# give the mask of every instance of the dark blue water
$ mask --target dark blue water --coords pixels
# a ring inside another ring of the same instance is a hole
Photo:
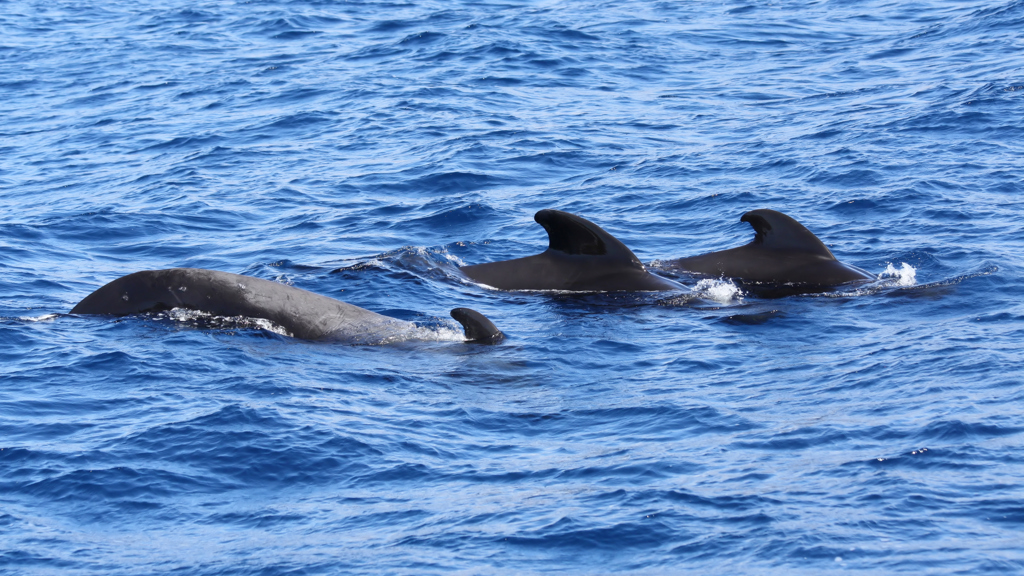
[[[1024,176],[1024,2],[540,2],[6,2],[0,4],[0,569],[4,574],[665,573],[1024,573]],[[795,217],[826,241],[838,258],[882,277],[862,289],[770,300],[742,292],[729,282],[679,278],[689,290],[676,293],[579,295],[496,292],[466,281],[457,266],[535,254],[548,242],[532,215],[543,207],[578,212],[617,236],[648,264],[747,243],[753,231],[738,219],[747,210],[773,207]],[[93,289],[130,271],[199,266],[277,280],[423,325],[455,328],[447,310],[466,305],[489,315],[509,336],[501,346],[473,346],[447,339],[367,347],[308,342],[245,326],[219,328],[167,317],[97,318],[63,314]]]

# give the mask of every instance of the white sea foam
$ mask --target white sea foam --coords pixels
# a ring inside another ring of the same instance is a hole
[[[342,341],[353,344],[370,345],[383,345],[411,341],[464,342],[466,338],[462,327],[454,325],[450,322],[444,321],[436,325],[419,325],[402,322],[396,322],[400,327],[382,331],[381,334],[352,335],[338,338]],[[242,316],[219,316],[200,311],[182,308],[174,308],[162,314],[173,321],[195,327],[219,329],[258,329],[293,338],[291,333],[281,326],[267,319]]]
[[[887,267],[879,276],[880,279],[886,279],[895,280],[895,285],[903,287],[916,285],[916,269],[907,263],[903,262],[898,270],[892,263],[887,263]]]
[[[411,330],[408,339],[413,340],[417,340],[447,342],[466,342],[466,337],[464,331],[461,326],[457,328],[447,324],[442,324],[435,326],[417,326]]]
[[[450,253],[445,249],[438,255],[445,259],[450,263],[460,268],[466,265],[463,259],[457,256]]]
[[[50,313],[39,316],[31,317],[19,317],[19,320],[30,322],[44,322],[51,321],[55,319],[61,315],[54,313]]]
[[[242,316],[235,316],[231,317],[219,316],[200,311],[182,308],[174,308],[166,313],[167,317],[176,322],[191,324],[196,324],[200,323],[215,328],[259,329],[285,336],[293,336],[290,332],[281,326],[267,319]]]
[[[377,332],[371,331],[364,334],[330,334],[327,339],[347,344],[370,346],[398,344],[411,341],[434,342],[465,342],[466,338],[461,327],[457,328],[448,323],[433,325],[419,325],[398,321],[396,325]]]
[[[700,297],[723,303],[729,303],[742,298],[743,292],[734,284],[730,281],[722,279],[702,279],[691,290]]]

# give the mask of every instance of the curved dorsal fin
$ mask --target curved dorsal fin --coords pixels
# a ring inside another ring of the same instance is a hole
[[[557,210],[546,209],[536,212],[534,219],[545,228],[549,237],[549,249],[575,255],[607,255],[608,249],[604,237],[613,238],[594,224],[575,215]]]
[[[450,311],[450,315],[462,325],[464,329],[465,335],[468,341],[478,343],[494,344],[498,343],[504,339],[503,333],[487,318],[482,314],[474,310],[467,308],[457,308]]]
[[[549,249],[572,255],[587,255],[626,259],[642,267],[638,258],[619,240],[592,222],[573,214],[556,210],[546,209],[538,211],[535,215],[535,220],[544,227],[549,236]]]
[[[752,244],[758,245],[767,249],[814,254],[835,260],[835,258],[828,248],[811,232],[805,227],[794,219],[780,212],[768,209],[760,209],[747,212],[741,218],[741,222],[750,223],[756,234]]]

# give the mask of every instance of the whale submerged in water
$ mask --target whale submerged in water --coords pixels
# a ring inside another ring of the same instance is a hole
[[[334,340],[355,343],[377,343],[416,338],[419,328],[413,323],[386,316],[331,298],[268,280],[213,270],[186,268],[140,271],[117,279],[92,292],[69,312],[73,314],[101,314],[118,316],[182,308],[199,311],[218,316],[240,316],[266,319],[283,328],[294,337],[311,340]],[[455,308],[450,315],[462,325],[468,342],[497,343],[504,335],[482,314],[467,308]]]
[[[461,267],[462,273],[476,282],[504,290],[627,291],[678,290],[682,285],[651,273],[625,245],[595,224],[579,216],[555,210],[540,210],[534,218],[549,234],[549,248],[541,254],[517,259]],[[662,269],[737,279],[746,285],[761,285],[761,292],[767,295],[783,295],[827,290],[844,283],[874,280],[874,276],[860,269],[840,262],[816,236],[791,217],[773,210],[761,209],[745,213],[740,220],[752,224],[756,234],[754,240],[746,246],[660,263]]]

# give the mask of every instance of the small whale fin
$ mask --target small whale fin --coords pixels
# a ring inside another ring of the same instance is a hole
[[[756,234],[752,244],[768,249],[789,252],[798,252],[811,254],[835,260],[834,254],[809,230],[790,216],[770,209],[759,209],[747,212],[741,217],[741,222],[748,222],[754,229]]]
[[[504,334],[487,318],[482,314],[474,310],[467,308],[455,308],[450,313],[451,317],[457,321],[463,326],[466,338],[470,342],[486,344],[496,344],[500,342],[504,339]]]
[[[619,240],[595,224],[579,216],[557,210],[545,209],[537,212],[534,219],[545,228],[549,237],[549,249],[571,255],[603,256],[612,259],[624,259],[641,266],[639,259]]]

